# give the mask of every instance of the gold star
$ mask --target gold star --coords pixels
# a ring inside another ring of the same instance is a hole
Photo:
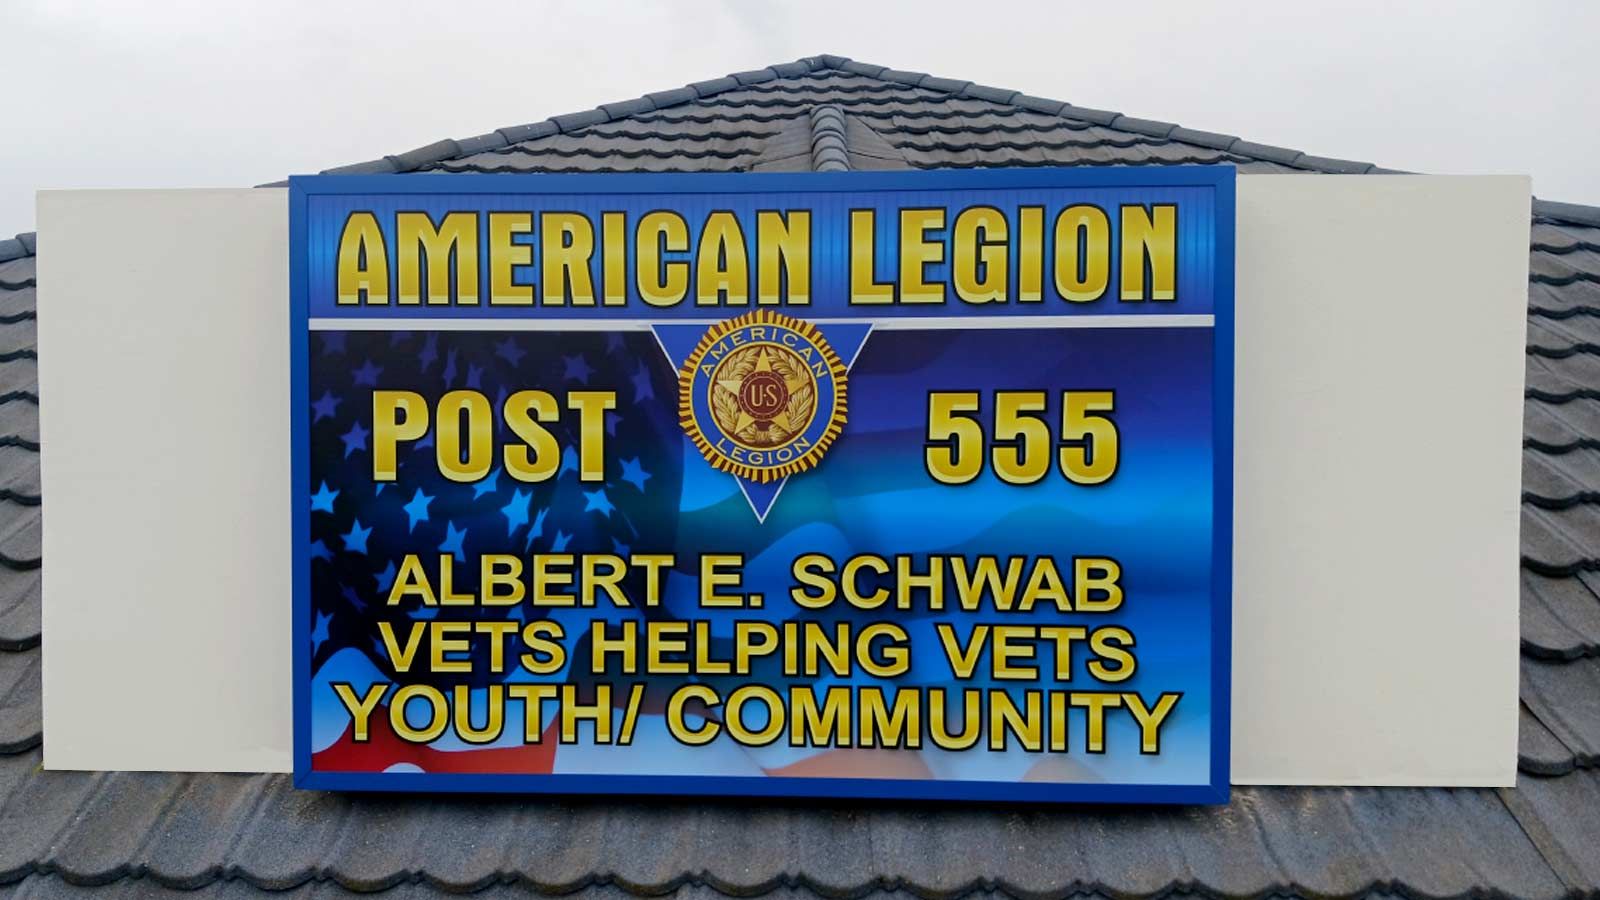
[[[717,386],[734,394],[735,398],[739,396],[744,380],[749,375],[737,378],[726,378],[716,381]],[[736,435],[742,432],[755,421],[754,417],[748,414],[741,403],[738,407],[738,414],[733,431]],[[751,374],[758,372],[768,372],[775,371],[766,348],[761,348],[758,352],[756,364]],[[802,375],[797,374],[783,378],[790,397],[807,385],[807,379]]]

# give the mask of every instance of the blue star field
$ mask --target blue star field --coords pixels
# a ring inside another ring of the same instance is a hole
[[[676,376],[648,333],[426,333],[321,331],[313,335],[310,390],[312,492],[310,506],[314,668],[342,647],[358,647],[387,673],[391,671],[378,636],[377,621],[432,617],[437,610],[387,607],[386,598],[406,553],[448,554],[461,564],[456,582],[462,591],[476,589],[476,558],[483,553],[592,552],[671,552],[674,548],[682,469],[682,436],[675,415]],[[476,484],[451,482],[439,472],[432,435],[400,447],[395,482],[374,482],[372,467],[372,390],[414,390],[434,402],[446,391],[463,388],[480,390],[495,404],[497,440],[513,440],[499,413],[505,397],[514,390],[614,390],[618,408],[606,413],[605,481],[583,483],[578,477],[575,412],[548,427],[564,449],[556,478],[538,484],[515,481],[498,464]],[[524,609],[451,610],[451,617],[519,618]],[[453,683],[446,676],[432,676],[441,685]]]

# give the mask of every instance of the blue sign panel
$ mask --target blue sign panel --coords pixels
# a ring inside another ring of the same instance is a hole
[[[846,796],[1048,801],[1225,802],[1228,785],[1234,175],[1229,167],[774,175],[320,176],[291,179],[296,784],[319,789]]]

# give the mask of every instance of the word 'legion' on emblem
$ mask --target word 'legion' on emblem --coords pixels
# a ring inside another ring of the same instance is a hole
[[[699,451],[714,468],[757,482],[765,483],[813,468],[841,431],[846,419],[846,366],[813,324],[766,309],[710,326],[680,370],[680,423]]]

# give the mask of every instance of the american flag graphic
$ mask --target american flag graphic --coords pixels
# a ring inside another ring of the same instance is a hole
[[[833,686],[955,687],[933,628],[961,614],[799,608],[786,599],[790,563],[798,555],[950,551],[1050,555],[1099,533],[1147,546],[1148,523],[1135,515],[1109,528],[1066,485],[1029,493],[990,483],[964,492],[960,514],[930,488],[923,467],[920,398],[933,371],[976,385],[1075,383],[1074,366],[1100,371],[1133,358],[1118,341],[1151,340],[1125,332],[1087,339],[1058,332],[898,332],[871,337],[851,373],[851,419],[841,440],[815,470],[794,477],[765,521],[759,522],[734,476],[712,470],[688,442],[677,420],[677,374],[661,343],[649,332],[318,331],[312,335],[309,388],[310,478],[310,739],[313,771],[865,778],[1077,782],[1188,777],[1169,760],[1130,754],[1034,753],[978,747],[970,751],[741,744],[722,734],[704,746],[682,744],[667,729],[667,699],[687,682],[706,684],[723,696],[741,684]],[[440,473],[432,434],[399,446],[395,481],[373,480],[372,391],[413,390],[433,404],[448,391],[470,388],[492,400],[497,447],[516,440],[500,416],[501,404],[515,390],[614,390],[617,408],[606,413],[603,482],[580,481],[575,415],[548,425],[562,449],[556,477],[537,483],[518,482],[496,466],[476,484],[450,481]],[[785,676],[778,656],[759,660],[750,675],[657,675],[591,670],[585,649],[592,628],[667,619],[709,622],[713,656],[729,657],[736,619],[865,623],[893,618],[906,630],[916,651],[910,671],[894,678]],[[486,554],[674,554],[678,567],[666,574],[660,606],[644,607],[645,575],[633,571],[622,583],[632,607],[441,606],[386,602],[406,554],[454,559],[458,593],[477,591],[477,557]],[[483,744],[467,743],[453,728],[424,743],[404,740],[391,729],[387,693],[360,741],[334,685],[351,684],[359,693],[373,683],[428,684],[465,701],[468,723],[485,726],[493,692],[520,684],[555,684],[579,707],[610,701],[612,737],[599,741],[592,720],[579,723],[576,742],[560,741],[560,704],[542,704],[529,723],[522,703],[506,703],[500,736]],[[567,661],[560,671],[537,676],[513,664],[493,674],[486,643],[475,643],[467,672],[437,673],[420,664],[398,673],[379,630],[384,621],[400,634],[418,619],[555,622],[566,632]],[[699,606],[697,556],[706,552],[743,554],[746,580],[769,590],[763,609],[713,610]],[[1168,737],[1186,765],[1204,765],[1205,716],[1183,714]],[[1170,359],[1194,357],[1203,344],[1182,333],[1167,339]],[[1174,408],[1195,409],[1204,384],[1165,392]],[[1110,509],[1168,502],[1147,492],[1107,500]],[[1189,641],[1181,665],[1204,666],[1203,650]],[[1031,687],[980,679],[967,685],[1009,691]],[[1193,627],[1168,615],[1174,641]],[[1059,614],[1041,608],[1035,621],[1059,621]],[[1185,600],[1182,616],[1201,609]],[[1209,474],[1197,456],[1196,478]]]

